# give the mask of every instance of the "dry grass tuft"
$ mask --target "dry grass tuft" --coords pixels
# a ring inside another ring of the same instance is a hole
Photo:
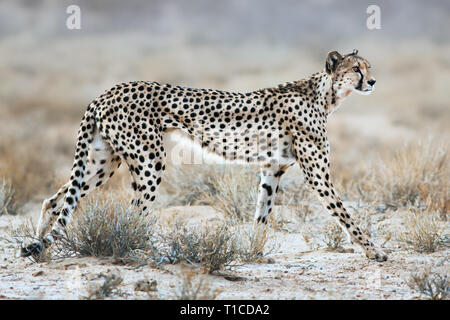
[[[250,168],[245,168],[241,166],[227,172],[221,173],[214,182],[215,194],[210,194],[204,198],[217,211],[222,213],[227,217],[235,221],[241,221],[239,222],[249,221],[253,218],[253,214],[257,197],[259,179],[256,172]]]
[[[195,277],[195,273],[191,270],[184,270],[181,274],[181,285],[177,289],[175,295],[177,300],[212,300],[216,299],[217,295],[220,294],[221,290],[211,288],[210,282],[203,276]]]
[[[242,224],[234,225],[222,222],[213,226],[208,225],[204,226],[190,226],[177,220],[171,228],[162,228],[158,234],[158,245],[157,254],[152,258],[157,264],[186,262],[192,264],[197,264],[201,266],[205,272],[210,273],[221,270],[238,262],[245,263],[263,261],[261,259],[267,255],[275,251],[275,246],[268,248],[269,236],[269,227],[264,225],[246,226]]]
[[[316,232],[310,227],[306,227],[301,233],[301,235],[303,239],[310,249],[313,251],[317,250],[320,246],[317,241],[316,238]]]
[[[223,213],[228,217],[242,221],[247,221],[252,214],[256,200],[257,195],[258,175],[257,171],[250,167],[237,165],[194,165],[190,166],[175,166],[169,169],[165,179],[168,185],[167,192],[168,199],[165,201],[164,206],[193,204],[198,205],[210,205],[218,211]]]
[[[19,213],[20,212],[20,208],[19,204],[15,201],[15,192],[11,185],[11,183],[5,180],[1,179],[0,180],[0,215],[5,214],[15,215]]]
[[[187,166],[172,166],[166,171],[164,181],[167,185],[166,188],[169,194],[169,198],[165,204],[166,206],[181,205],[201,205],[208,204],[204,199],[205,195],[215,195],[217,191],[214,183],[217,178],[219,167],[208,165],[189,165]]]
[[[412,144],[398,150],[393,157],[388,158],[373,164],[373,166],[367,169],[368,176],[364,177],[359,185],[359,189],[366,199],[375,200],[380,200],[391,205],[398,207],[413,206],[436,212],[446,215],[450,208],[450,200],[449,196],[450,188],[450,171],[448,153],[448,146],[429,140],[430,141]],[[374,193],[377,199],[373,199]]]
[[[342,246],[345,241],[347,236],[339,225],[333,221],[331,221],[326,225],[324,226],[323,231],[322,242],[326,245],[327,249],[333,251],[342,249]]]
[[[206,272],[210,273],[214,271],[222,269],[232,263],[238,255],[236,242],[232,227],[228,224],[222,224],[214,226],[196,227],[192,227],[177,221],[170,230],[163,229],[159,232],[158,237],[159,246],[158,249],[158,254],[155,258],[158,263],[166,262],[171,263],[178,263],[183,261],[194,264],[200,264]]]
[[[269,238],[270,238],[269,234],[270,228],[266,225],[258,224],[250,227],[240,226],[236,232],[237,237],[238,253],[239,260],[244,263],[246,263],[258,261],[265,256],[275,251],[275,246],[267,248]]]
[[[449,246],[448,240],[445,236],[445,232],[448,225],[438,214],[431,213],[429,212],[409,210],[403,214],[403,225],[397,235],[397,239],[407,247],[419,252],[431,253],[439,249],[440,247]]]
[[[135,283],[134,290],[137,291],[145,292],[148,294],[151,292],[156,292],[157,290],[157,281],[153,279],[151,281],[146,279],[142,280],[140,280]]]
[[[301,234],[302,238],[312,251],[314,251],[320,248],[324,248],[329,251],[334,251],[342,253],[345,252],[351,252],[352,249],[346,249],[342,246],[347,242],[348,236],[338,224],[338,223],[331,219],[328,223],[322,226],[313,228],[308,227],[303,230]]]
[[[120,292],[118,288],[123,281],[123,279],[120,275],[115,273],[107,274],[100,273],[98,278],[103,278],[103,283],[95,285],[91,285],[88,290],[88,295],[85,299],[92,300],[99,300],[104,299]]]
[[[448,280],[448,274],[431,273],[430,269],[425,271],[426,272],[412,274],[408,282],[409,288],[416,290],[421,294],[426,296],[432,300],[447,300],[450,296],[450,284]]]
[[[340,226],[334,221],[330,220],[328,223],[320,227],[306,227],[301,233],[302,238],[312,251],[314,251],[324,246],[327,250],[334,251],[344,251],[342,246],[346,239],[346,235]]]
[[[102,200],[90,201],[79,208],[73,222],[69,228],[66,236],[62,242],[66,250],[71,251],[77,255],[86,256],[124,258],[130,258],[135,251],[147,251],[152,249],[152,237],[155,221],[142,216],[130,206],[123,203],[115,203],[110,197]]]
[[[53,185],[54,177],[54,173],[49,164],[42,155],[42,151],[32,144],[20,144],[10,140],[9,144],[4,144],[0,143],[0,179],[8,181],[9,186],[13,192],[10,202],[10,206],[13,206],[17,210],[25,204],[39,195],[44,192],[50,191]],[[10,147],[10,145],[14,145],[14,149]]]

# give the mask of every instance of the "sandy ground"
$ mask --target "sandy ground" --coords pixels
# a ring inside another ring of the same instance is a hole
[[[367,260],[356,246],[346,243],[344,253],[328,251],[322,247],[313,251],[303,239],[302,230],[320,225],[328,221],[326,214],[319,209],[303,222],[292,220],[283,224],[282,230],[273,231],[266,247],[274,250],[261,262],[229,267],[220,273],[200,276],[205,278],[212,289],[219,289],[218,299],[413,299],[420,298],[419,294],[408,286],[407,282],[412,272],[419,271],[429,267],[436,271],[449,268],[448,259],[449,250],[441,251],[431,254],[419,254],[399,248],[389,241],[384,249],[389,253],[389,260],[383,264]],[[141,280],[157,280],[157,292],[153,293],[152,298],[169,299],[175,298],[181,284],[181,271],[186,268],[199,272],[197,266],[173,265],[163,265],[159,268],[148,266],[115,265],[110,259],[88,258],[70,258],[41,263],[35,263],[30,260],[18,257],[18,247],[5,240],[8,228],[18,226],[30,217],[36,223],[39,213],[37,204],[29,214],[22,216],[0,216],[0,299],[79,299],[87,296],[89,288],[102,283],[101,273],[107,274],[116,273],[123,277],[123,282],[109,299],[148,299],[146,292],[134,291],[135,284]],[[176,207],[162,210],[161,213],[165,218],[174,215],[189,217],[202,217],[196,221],[201,227],[202,221],[217,219],[217,214],[210,207],[200,206]],[[377,221],[384,214],[372,215],[372,221]],[[382,223],[390,223],[389,215]],[[289,221],[289,216],[282,217]]]

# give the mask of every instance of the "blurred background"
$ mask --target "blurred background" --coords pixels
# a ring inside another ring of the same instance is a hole
[[[137,80],[157,81],[192,87],[202,87],[245,92],[303,78],[324,68],[326,53],[334,49],[344,54],[359,48],[359,54],[370,61],[378,85],[371,96],[350,96],[329,121],[329,137],[332,148],[333,173],[344,189],[349,180],[354,179],[358,169],[381,157],[388,159],[406,145],[420,141],[427,145],[438,145],[440,152],[448,153],[450,109],[450,2],[445,0],[429,1],[368,1],[320,0],[308,1],[286,0],[273,1],[265,0],[192,0],[188,1],[158,0],[99,1],[85,0],[48,0],[8,1],[2,0],[0,6],[0,171],[14,183],[24,199],[40,200],[69,176],[79,122],[88,103],[116,83]],[[74,4],[81,8],[81,30],[70,30],[66,27],[67,7]],[[378,5],[381,11],[381,29],[369,30],[365,24],[370,15],[366,11],[369,5]]]

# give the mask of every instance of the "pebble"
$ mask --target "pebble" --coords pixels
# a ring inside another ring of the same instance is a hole
[[[33,278],[34,277],[40,276],[44,274],[44,271],[40,270],[41,271],[38,271],[32,274]]]

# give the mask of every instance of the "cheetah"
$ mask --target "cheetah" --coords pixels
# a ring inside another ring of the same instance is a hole
[[[387,255],[375,247],[366,234],[362,232],[346,210],[335,189],[330,177],[329,145],[326,128],[327,119],[352,92],[368,95],[372,92],[376,81],[370,73],[370,64],[354,50],[351,54],[342,55],[336,51],[328,52],[324,69],[305,79],[247,93],[239,93],[208,89],[197,89],[143,81],[118,84],[105,92],[89,104],[81,122],[70,179],[56,194],[43,202],[37,233],[40,240],[21,249],[21,256],[38,256],[62,236],[80,199],[94,189],[106,183],[123,161],[128,165],[135,196],[131,203],[144,215],[148,212],[154,199],[164,171],[166,154],[163,144],[163,137],[168,131],[181,130],[200,143],[201,147],[228,160],[259,164],[261,176],[255,214],[255,223],[266,223],[272,209],[281,178],[288,168],[298,163],[305,177],[305,182],[318,197],[325,208],[349,236],[352,242],[360,246],[368,258],[381,262],[387,261]]]

